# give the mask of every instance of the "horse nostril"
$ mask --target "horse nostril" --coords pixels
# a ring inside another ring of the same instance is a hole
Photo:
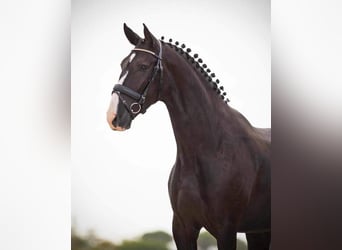
[[[117,116],[113,119],[112,124],[113,126],[117,127],[118,123],[117,118]]]

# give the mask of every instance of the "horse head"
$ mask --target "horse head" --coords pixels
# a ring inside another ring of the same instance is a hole
[[[134,32],[124,23],[124,32],[129,42],[136,47],[121,61],[121,72],[118,83],[114,87],[112,93],[110,105],[107,112],[107,121],[110,127],[114,130],[122,131],[130,128],[133,119],[141,113],[145,113],[149,106],[150,106],[159,100],[162,69],[162,49],[160,41],[155,38],[144,24],[144,38],[142,38]]]

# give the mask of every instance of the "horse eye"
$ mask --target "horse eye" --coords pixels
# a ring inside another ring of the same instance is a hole
[[[139,64],[139,70],[144,71],[146,71],[148,67],[149,66],[145,65],[141,64],[140,66]]]

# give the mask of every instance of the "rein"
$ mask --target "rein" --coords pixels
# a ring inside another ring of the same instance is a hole
[[[162,46],[160,41],[158,39],[160,49],[159,50],[159,55],[158,55],[152,51],[144,49],[139,48],[135,48],[131,51],[139,51],[147,53],[157,58],[157,61],[153,71],[152,76],[145,86],[142,94],[141,94],[134,90],[126,86],[120,84],[116,84],[113,89],[112,94],[117,93],[120,99],[124,105],[126,109],[130,114],[133,120],[139,113],[145,113],[146,110],[142,110],[142,107],[145,102],[146,98],[150,85],[153,81],[159,70],[160,72],[160,79],[159,84],[158,99],[159,99],[162,81],[163,70],[161,60],[162,62]],[[126,100],[120,95],[123,94],[136,101],[129,105]]]

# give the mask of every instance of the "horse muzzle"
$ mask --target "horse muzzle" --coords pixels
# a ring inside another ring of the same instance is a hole
[[[126,111],[119,99],[118,95],[115,93],[113,93],[107,113],[107,121],[111,129],[117,131],[124,131],[130,128],[131,122],[132,120],[129,113]]]
[[[126,129],[117,125],[115,125],[116,123],[116,114],[113,113],[107,112],[107,121],[111,129],[117,131],[122,131],[126,130]]]

